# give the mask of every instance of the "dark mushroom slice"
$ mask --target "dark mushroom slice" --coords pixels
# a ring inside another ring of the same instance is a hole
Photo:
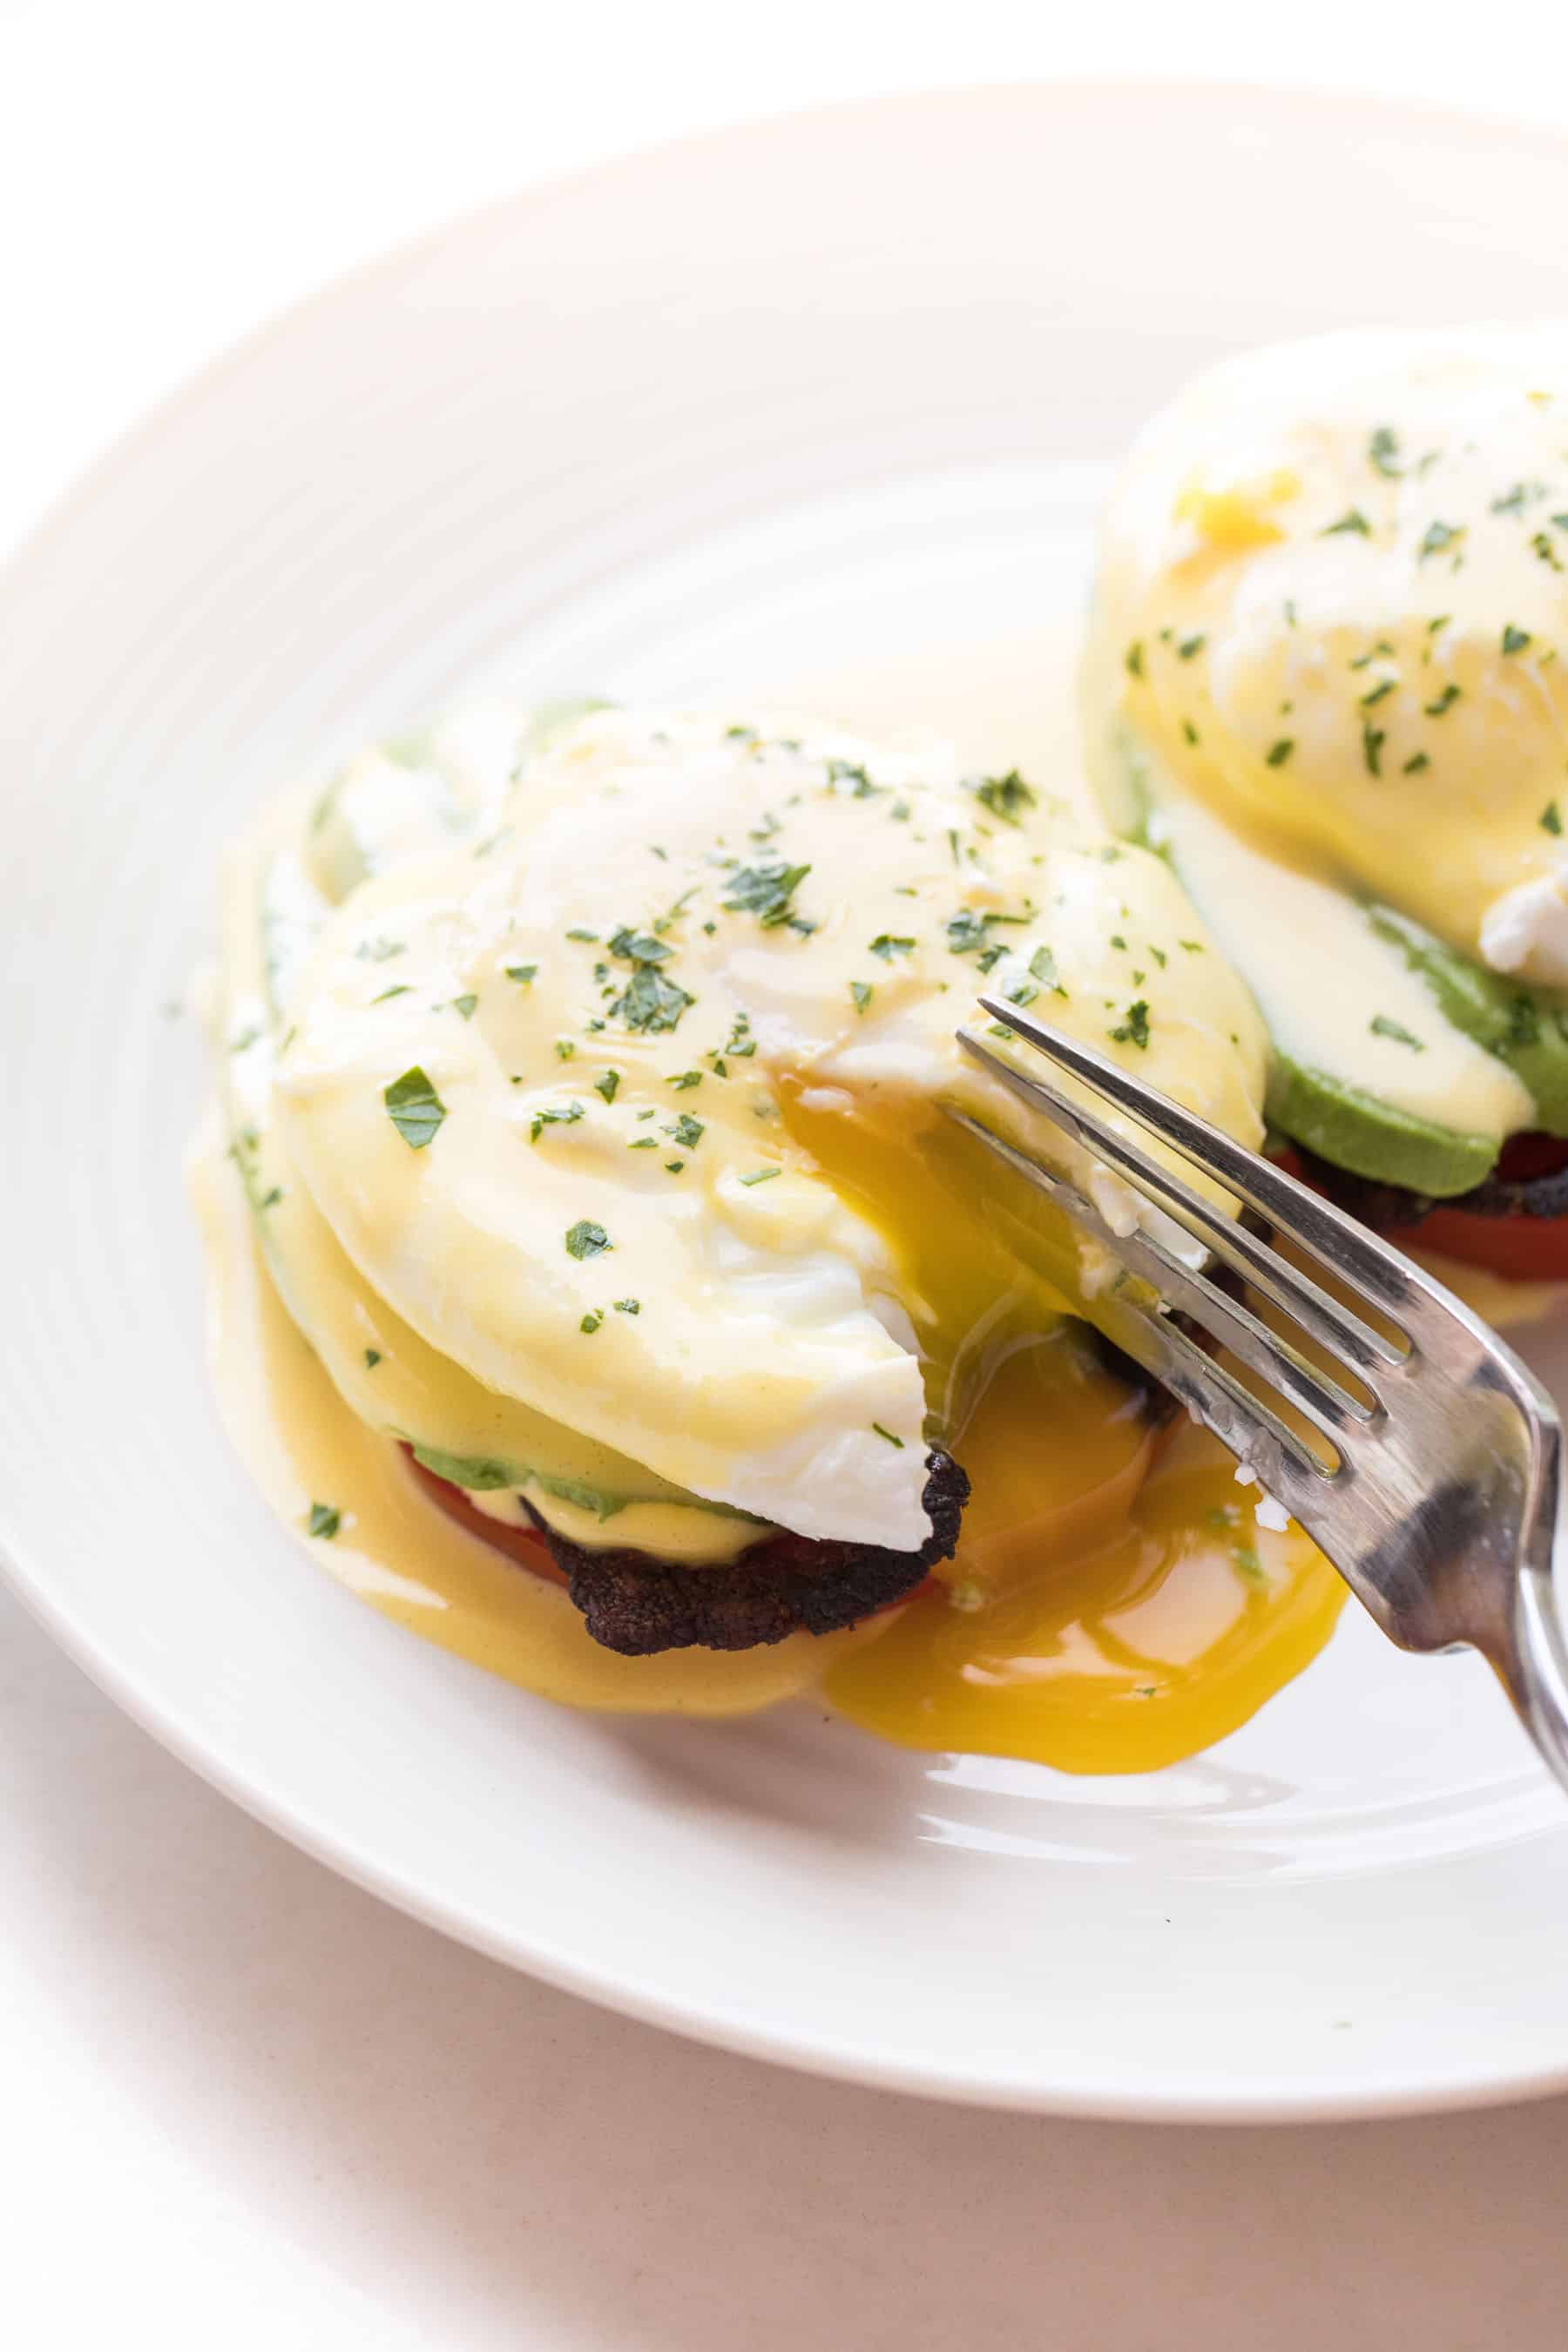
[[[927,1456],[923,1503],[931,1523],[931,1534],[917,1550],[904,1551],[778,1531],[724,1563],[693,1569],[629,1548],[592,1549],[574,1544],[531,1514],[592,1638],[620,1654],[641,1655],[694,1646],[730,1651],[776,1643],[799,1631],[821,1634],[853,1624],[910,1593],[936,1562],[952,1556],[970,1489],[967,1475],[949,1454],[934,1447]]]

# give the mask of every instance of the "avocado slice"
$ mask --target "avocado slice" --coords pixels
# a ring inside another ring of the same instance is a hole
[[[1252,989],[1272,1039],[1267,1111],[1274,1126],[1332,1162],[1366,1178],[1443,1199],[1467,1191],[1487,1177],[1508,1135],[1568,1111],[1568,1033],[1516,988],[1488,974],[1388,908],[1368,907],[1329,883],[1269,859],[1226,828],[1202,802],[1177,793],[1147,745],[1119,730],[1113,738],[1100,797],[1123,831],[1134,831],[1171,861],[1222,952]]]
[[[1305,1067],[1278,1052],[1271,1058],[1265,1109],[1271,1126],[1333,1165],[1373,1181],[1393,1184],[1438,1199],[1458,1194],[1479,1184],[1496,1163],[1499,1147],[1496,1139],[1444,1127],[1401,1111],[1327,1071]]]
[[[1514,1069],[1534,1099],[1536,1127],[1555,1137],[1568,1137],[1568,1008],[1550,992],[1523,987],[1477,964],[1400,912],[1374,902],[1364,910],[1375,932],[1402,947],[1411,969],[1423,978],[1447,1019]]]

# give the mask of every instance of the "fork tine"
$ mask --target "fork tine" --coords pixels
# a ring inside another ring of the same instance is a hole
[[[1335,1472],[1318,1460],[1293,1430],[1206,1353],[1165,1314],[1112,1295],[1102,1302],[1101,1322],[1111,1339],[1182,1402],[1310,1532],[1323,1528],[1353,1471],[1345,1459]],[[1124,1255],[1128,1244],[1107,1227],[1089,1202],[1067,1181],[1053,1175],[966,1114],[950,1109],[947,1115],[1110,1248]]]
[[[1172,1214],[1338,1359],[1363,1374],[1399,1363],[1403,1358],[1388,1340],[1281,1258],[1268,1244],[1247,1230],[1126,1137],[1122,1137],[1047,1080],[1019,1072],[971,1031],[956,1033],[964,1048],[1024,1100],[1047,1110],[1055,1122],[1098,1158],[1121,1171],[1142,1192],[1152,1193]]]
[[[1468,1324],[1472,1319],[1434,1278],[1300,1181],[1098,1053],[1048,1026],[1005,1000],[984,995],[977,1000],[991,1015],[1213,1176],[1304,1249],[1369,1295],[1369,1298],[1400,1328],[1447,1328],[1455,1313]]]
[[[979,1123],[956,1111],[951,1114],[1054,1200],[1170,1303],[1184,1309],[1249,1368],[1272,1384],[1337,1444],[1382,1416],[1382,1408],[1367,1408],[1265,1327],[1244,1305],[1230,1298],[1209,1276],[1184,1264],[1158,1236],[1142,1231],[1117,1234],[1075,1188],[1002,1141]]]

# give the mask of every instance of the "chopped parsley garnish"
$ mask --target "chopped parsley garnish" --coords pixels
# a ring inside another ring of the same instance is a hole
[[[1390,425],[1384,425],[1376,427],[1372,434],[1368,445],[1368,460],[1373,470],[1385,478],[1399,478],[1403,469],[1398,462],[1399,442],[1398,435]]]
[[[383,1351],[374,1348],[367,1347],[363,1351],[363,1360],[367,1370],[373,1369],[383,1360]]]
[[[636,932],[630,926],[621,926],[612,936],[607,944],[612,954],[638,963],[654,964],[667,960],[672,951],[668,945],[652,934]]]
[[[371,1001],[373,1004],[382,1003],[411,992],[409,984],[400,982],[383,991]]]
[[[1190,747],[1197,747],[1200,741],[1199,732],[1189,718],[1184,718],[1181,723],[1184,738]]]
[[[682,1172],[686,1163],[679,1160],[672,1160],[664,1163],[667,1172],[675,1173]]]
[[[1385,678],[1375,685],[1364,695],[1360,698],[1361,707],[1366,709],[1374,707],[1394,690],[1396,683],[1394,679]]]
[[[784,1173],[782,1168],[775,1164],[759,1168],[740,1175],[739,1181],[743,1186],[752,1187],[769,1181]]]
[[[619,1084],[619,1071],[613,1069],[605,1069],[594,1081],[595,1087],[607,1105],[614,1101]]]
[[[264,1212],[277,1205],[284,1197],[281,1187],[274,1185],[262,1198],[258,1204],[258,1209]]]
[[[591,1220],[579,1220],[565,1234],[565,1246],[568,1254],[576,1260],[585,1260],[612,1248],[613,1244],[602,1225]]]
[[[1546,805],[1539,819],[1540,827],[1553,836],[1560,836],[1563,830],[1563,821],[1558,803],[1555,798]]]
[[[1428,526],[1417,547],[1417,558],[1423,562],[1429,556],[1444,551],[1464,534],[1467,527],[1463,524],[1455,526],[1435,519]]]
[[[1363,747],[1364,762],[1369,773],[1375,777],[1381,774],[1381,753],[1386,736],[1385,731],[1373,727],[1370,721],[1364,721],[1363,727]]]
[[[1251,1581],[1263,1580],[1264,1571],[1259,1556],[1255,1547],[1244,1544],[1236,1546],[1233,1550],[1233,1559],[1237,1571]]]
[[[472,992],[466,992],[452,1000],[452,1005],[465,1021],[471,1019],[478,1003],[478,996]]]
[[[688,1090],[701,1084],[703,1074],[693,1068],[667,1078],[666,1083],[677,1090]]]
[[[1548,533],[1543,530],[1534,533],[1530,543],[1532,551],[1538,558],[1554,571],[1561,572],[1563,568],[1555,548]]]
[[[668,1131],[677,1144],[685,1150],[694,1149],[705,1131],[704,1123],[689,1115],[682,1113]]]
[[[574,1100],[564,1106],[542,1106],[533,1113],[531,1125],[531,1141],[536,1144],[545,1127],[559,1124],[574,1124],[582,1120],[584,1116],[584,1105],[580,1102]]]
[[[1059,986],[1053,951],[1047,945],[1042,945],[1034,951],[1029,963],[1029,970],[1034,979],[1045,986],[1056,988],[1059,993],[1067,993]]]
[[[588,943],[597,943],[599,936],[594,929],[579,927],[574,927],[567,929],[565,936],[569,940]]]
[[[778,862],[742,867],[731,877],[730,891],[722,902],[727,910],[755,913],[763,928],[774,928],[790,920],[793,914],[791,901],[795,891],[811,869],[808,864],[790,866]]]
[[[1510,623],[1504,627],[1501,638],[1501,650],[1506,655],[1513,655],[1522,652],[1531,642],[1531,633],[1521,629]]]
[[[849,983],[849,992],[857,1013],[863,1014],[872,999],[873,988],[871,984],[855,981]]]
[[[1125,1022],[1110,1033],[1114,1042],[1131,1043],[1144,1050],[1148,1046],[1150,1033],[1149,1005],[1145,1000],[1139,999],[1129,1006]]]
[[[1419,772],[1430,765],[1429,756],[1425,751],[1417,752],[1403,763],[1402,773],[1408,774]]]
[[[1184,662],[1193,659],[1203,648],[1206,642],[1206,635],[1203,633],[1197,633],[1177,642],[1175,649],[1178,657]]]
[[[659,1034],[674,1030],[687,1009],[696,999],[656,969],[652,962],[640,962],[626,990],[611,1009],[633,1031],[647,1034]]]
[[[446,1118],[447,1110],[431,1081],[422,1068],[416,1064],[384,1088],[384,1103],[395,1126],[411,1149],[419,1150],[429,1144]]]
[[[1266,755],[1266,764],[1276,768],[1283,765],[1290,757],[1295,747],[1294,739],[1279,739],[1272,744]]]
[[[591,1335],[597,1331],[604,1320],[603,1309],[594,1308],[585,1313],[581,1319],[579,1329],[584,1334]]]
[[[1401,1024],[1388,1016],[1379,1013],[1372,1018],[1369,1026],[1371,1034],[1385,1037],[1415,1051],[1425,1051],[1424,1043]]]
[[[874,1421],[871,1426],[874,1433],[900,1450],[903,1450],[905,1441],[878,1423]]]
[[[640,1300],[630,1297],[612,1302],[616,1311],[629,1315],[635,1316],[640,1313]]]
[[[1016,769],[1000,777],[982,777],[974,785],[975,796],[989,812],[1006,823],[1016,825],[1021,822],[1020,811],[1037,805],[1037,794]]]
[[[863,765],[837,758],[828,758],[825,763],[829,782],[849,782],[855,786],[854,797],[864,798],[872,796],[877,790]]]
[[[917,942],[912,937],[883,934],[869,943],[869,951],[889,964],[897,954],[905,954],[912,951]]]
[[[506,977],[521,985],[526,986],[531,983],[535,978],[539,968],[537,963],[526,963],[503,967]]]
[[[751,1036],[749,1017],[743,1013],[737,1013],[731,1035],[721,1051],[724,1055],[739,1058],[753,1055],[756,1051],[755,1040]]]
[[[575,1042],[569,1038],[562,1037],[555,1041],[554,1051],[558,1060],[566,1061],[574,1057],[575,1050]]]
[[[342,1516],[338,1507],[318,1501],[312,1501],[310,1507],[307,1527],[308,1534],[314,1538],[331,1539],[340,1531]]]
[[[1142,641],[1136,641],[1129,646],[1125,657],[1125,667],[1131,677],[1141,679],[1144,673],[1144,648]]]
[[[1366,518],[1359,509],[1352,508],[1319,534],[1324,536],[1349,533],[1370,536],[1371,527]],[[1288,614],[1288,619],[1294,616]]]
[[[1450,681],[1445,686],[1440,694],[1434,701],[1423,707],[1425,715],[1433,718],[1441,718],[1461,696],[1463,690],[1456,682]]]

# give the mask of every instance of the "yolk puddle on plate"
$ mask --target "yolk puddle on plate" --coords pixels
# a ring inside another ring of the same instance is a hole
[[[1208,1748],[1239,1726],[1323,1647],[1345,1599],[1345,1586],[1314,1545],[1293,1526],[1281,1534],[1257,1527],[1251,1497],[1218,1444],[1186,1423],[1152,1442],[1155,1461],[1130,1499],[1125,1471],[1076,1495],[1056,1541],[1047,1522],[1008,1516],[1035,1464],[1055,1475],[1095,1440],[1072,1412],[1055,1426],[1026,1403],[1031,1367],[1007,1364],[959,1447],[976,1493],[957,1558],[938,1571],[942,1598],[907,1609],[827,1670],[823,1690],[834,1707],[868,1729],[907,1747],[1020,1757],[1078,1772],[1149,1771]]]

